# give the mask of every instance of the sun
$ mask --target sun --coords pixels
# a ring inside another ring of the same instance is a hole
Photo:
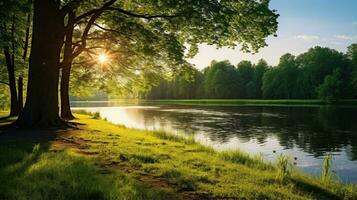
[[[104,53],[100,53],[98,56],[98,58],[97,58],[99,63],[102,64],[104,64],[108,62],[108,55]]]

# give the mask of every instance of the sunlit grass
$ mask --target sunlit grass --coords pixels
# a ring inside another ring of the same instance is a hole
[[[324,159],[323,161],[322,170],[322,179],[325,183],[329,183],[333,178],[334,175],[332,171],[333,160],[331,159],[333,159],[331,154],[327,154]]]
[[[282,154],[278,156],[276,161],[277,175],[277,179],[283,181],[284,181],[290,177],[293,171],[293,167],[294,167],[291,159],[289,156],[283,155]]]
[[[0,190],[0,199],[50,199],[52,200],[79,199],[163,199],[174,198],[172,193],[149,187],[122,173],[117,171],[109,173],[102,173],[98,168],[94,166],[92,161],[77,154],[66,151],[49,151],[42,149],[39,144],[33,144],[29,142],[14,141],[12,142],[1,143],[0,150],[0,175],[1,179]],[[16,147],[21,144],[21,148]],[[30,145],[34,145],[32,149]]]
[[[230,162],[235,163],[246,165],[250,167],[265,170],[270,170],[274,169],[273,165],[270,163],[264,162],[262,155],[251,156],[247,153],[243,152],[239,150],[232,150],[230,151],[226,151],[218,152],[218,155],[223,159],[226,161]]]
[[[173,141],[182,143],[187,144],[197,144],[197,143],[193,137],[181,135],[177,135],[165,132],[166,131],[153,131],[152,133],[157,137],[161,139]]]
[[[64,137],[75,144],[83,145],[79,148],[70,148],[66,150],[53,150],[51,145],[47,148],[28,141],[18,142],[2,142],[0,148],[0,177],[5,179],[0,186],[0,198],[21,199],[91,199],[172,199],[172,193],[177,198],[181,192],[192,192],[203,197],[243,199],[357,199],[357,186],[343,184],[332,179],[327,185],[321,178],[307,176],[294,170],[289,171],[288,175],[285,161],[277,165],[264,162],[264,158],[260,155],[254,157],[240,151],[229,151],[217,152],[210,147],[203,146],[190,137],[169,134],[162,131],[142,131],[114,125],[102,120],[97,120],[90,116],[78,114],[76,122],[87,124],[82,130],[73,130],[73,134]],[[170,186],[173,190],[162,192],[159,188],[152,186],[152,182],[159,182],[165,182],[165,188]],[[147,180],[146,184],[138,183],[135,179],[142,176]],[[276,177],[281,171],[284,175],[284,181]],[[130,169],[130,174],[121,170]]]
[[[9,111],[4,110],[0,110],[0,118],[5,117],[9,115]]]
[[[178,191],[189,191],[193,190],[205,194],[209,194],[218,198],[275,199],[313,199],[318,197],[322,199],[341,198],[349,196],[357,197],[356,191],[355,187],[342,184],[337,181],[331,181],[337,184],[324,185],[322,180],[318,178],[309,177],[288,169],[288,165],[282,162],[280,166],[264,162],[261,156],[252,157],[245,153],[238,151],[232,151],[216,152],[211,148],[203,146],[197,143],[191,138],[186,138],[179,135],[174,135],[159,131],[153,132],[128,129],[101,121],[80,117],[82,122],[88,124],[88,128],[92,130],[98,130],[101,134],[82,134],[79,136],[96,142],[90,147],[96,149],[108,149],[97,157],[111,158],[111,162],[124,163],[135,168],[139,171],[143,171],[166,179],[178,187]],[[285,182],[276,178],[279,173],[279,168],[283,170]],[[107,143],[99,146],[98,142]]]

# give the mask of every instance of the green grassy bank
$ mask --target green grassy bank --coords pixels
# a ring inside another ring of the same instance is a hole
[[[239,151],[217,152],[210,148],[196,143],[193,139],[176,136],[161,132],[139,131],[119,126],[85,115],[76,115],[79,128],[68,130],[14,130],[0,129],[0,199],[223,199],[352,199],[357,199],[357,186],[347,185],[333,180],[307,176],[293,170],[291,165],[282,157],[278,166],[264,162],[261,156],[253,157]]]
[[[5,110],[0,110],[0,118],[5,117],[10,114],[9,113],[9,112]]]
[[[147,103],[161,103],[165,104],[188,105],[195,105],[218,106],[222,105],[227,106],[271,106],[315,106],[328,105],[351,106],[357,106],[357,100],[352,99],[350,100],[340,100],[335,102],[327,103],[321,100],[306,100],[302,99],[288,100],[269,100],[247,99],[162,99],[158,100],[141,100],[138,102]]]

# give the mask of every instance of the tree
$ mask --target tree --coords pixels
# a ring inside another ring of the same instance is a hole
[[[347,54],[348,58],[352,61],[353,64],[357,64],[357,44],[351,44],[351,45],[347,47]]]
[[[329,103],[336,100],[340,99],[341,95],[341,85],[342,85],[340,80],[341,76],[340,71],[341,70],[337,69],[330,75],[327,75],[325,78],[323,83],[319,86],[317,90],[319,98]]]
[[[236,70],[234,66],[229,63],[229,61],[222,61],[220,62],[212,61],[211,66],[210,66],[206,69],[205,70],[204,74],[205,78],[204,87],[206,96],[210,98],[236,98],[236,94],[238,83],[238,75]]]
[[[262,80],[265,73],[268,69],[268,65],[266,61],[262,59],[260,59],[257,64],[256,64],[254,68],[253,81],[253,93],[252,97],[255,98],[262,98]]]
[[[252,83],[253,78],[253,75],[254,71],[252,63],[249,61],[245,61],[245,60],[238,63],[237,68],[238,77],[239,77],[238,95],[239,98],[243,98],[252,97],[252,95],[254,87],[255,87],[253,81]]]
[[[26,22],[26,16],[30,16],[30,3],[27,1],[6,1],[2,3],[0,10],[0,47],[3,54],[2,61],[3,59],[6,67],[6,71],[7,77],[1,77],[0,83],[7,85],[9,89],[10,93],[10,116],[17,116],[22,108],[21,101],[18,97],[16,85],[16,76],[21,73],[24,67],[27,58],[26,54],[28,46],[28,40],[26,40],[29,33],[28,28],[29,26]],[[18,95],[21,97],[21,94]]]
[[[305,94],[304,95],[305,98],[318,98],[317,90],[316,90],[319,85],[323,83],[326,76],[332,74],[335,69],[338,68],[340,69],[341,77],[344,80],[342,84],[345,89],[340,95],[347,97],[351,94],[350,78],[350,72],[348,60],[345,55],[335,50],[328,48],[319,47],[315,47],[310,49],[305,53],[302,54],[297,57],[297,61],[299,65],[303,72],[303,82]]]
[[[351,44],[347,49],[347,55],[349,59],[351,62],[352,69],[352,73],[351,84],[353,88],[354,94],[353,94],[356,99],[357,95],[357,44]]]
[[[234,69],[232,65],[227,61],[212,61],[211,65],[203,70],[203,77],[197,76],[194,80],[202,80],[193,83],[184,81],[181,76],[176,77],[173,82],[164,82],[149,92],[151,98],[258,98],[283,99],[295,99],[320,98],[326,101],[332,101],[341,98],[350,98],[355,92],[351,86],[354,82],[353,73],[356,73],[355,59],[357,50],[356,45],[351,45],[348,50],[346,55],[331,49],[318,47],[313,48],[297,57],[288,53],[282,56],[278,65],[270,68],[264,60],[260,60],[257,65],[253,65],[248,61],[243,61],[238,64],[238,68]],[[204,93],[198,93],[194,97],[187,94],[189,90],[189,94],[193,94],[191,88],[195,85],[197,88],[196,83],[197,82],[202,83],[198,88],[204,88]],[[321,66],[318,61],[328,64],[328,66]],[[321,83],[319,80],[321,74],[325,74]],[[316,81],[317,87],[312,84],[312,80]],[[327,54],[331,58],[323,59]],[[310,91],[315,88],[315,91]]]
[[[299,84],[298,79],[301,75],[300,70],[294,56],[290,54],[284,54],[280,59],[279,65],[270,70],[264,74],[263,79],[263,87],[262,85],[263,93],[263,98],[279,98],[286,99],[299,98],[299,92],[300,88]]]
[[[86,48],[87,37],[93,25],[101,16],[110,15],[113,19],[122,18],[126,19],[123,24],[115,23],[121,27],[129,27],[133,29],[144,27],[154,35],[164,35],[167,41],[171,41],[171,50],[166,54],[173,60],[183,60],[184,44],[191,44],[190,56],[197,52],[197,43],[215,44],[219,46],[236,46],[239,41],[245,51],[255,51],[261,47],[266,46],[265,38],[276,32],[278,15],[273,11],[269,9],[269,1],[207,1],[201,0],[195,1],[123,1],[109,0],[105,2],[76,0],[69,1],[51,0],[34,0],[34,12],[32,42],[29,69],[27,96],[24,111],[17,121],[19,126],[53,126],[64,125],[58,114],[58,89],[60,58],[66,32],[75,25],[81,24],[85,26],[80,42],[74,46],[79,50]],[[84,11],[78,14],[73,23],[64,24],[65,19],[71,12]],[[125,31],[125,29],[117,29],[117,31]]]
[[[263,79],[263,83],[262,87],[263,93],[263,98],[266,99],[272,99],[283,98],[282,91],[282,84],[281,69],[277,67],[273,67],[273,68],[269,70],[264,74]]]
[[[151,99],[187,99],[202,98],[203,94],[202,88],[203,86],[203,74],[196,69],[192,67],[189,71],[186,71],[180,74],[175,75],[172,79],[164,79],[160,80],[159,84],[152,87],[147,91],[144,92],[144,97]]]

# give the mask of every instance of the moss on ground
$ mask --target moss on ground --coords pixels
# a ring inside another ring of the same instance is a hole
[[[79,129],[63,131],[53,140],[47,141],[31,141],[18,138],[14,139],[1,140],[0,156],[0,175],[1,179],[0,192],[0,198],[17,199],[117,199],[201,199],[205,198],[250,199],[357,199],[357,186],[343,184],[336,181],[325,182],[318,178],[307,176],[295,171],[283,179],[277,178],[278,170],[271,164],[263,162],[261,157],[251,157],[241,151],[223,152],[216,152],[212,148],[200,145],[190,138],[175,136],[162,132],[154,132],[129,129],[84,115],[76,115]]]

